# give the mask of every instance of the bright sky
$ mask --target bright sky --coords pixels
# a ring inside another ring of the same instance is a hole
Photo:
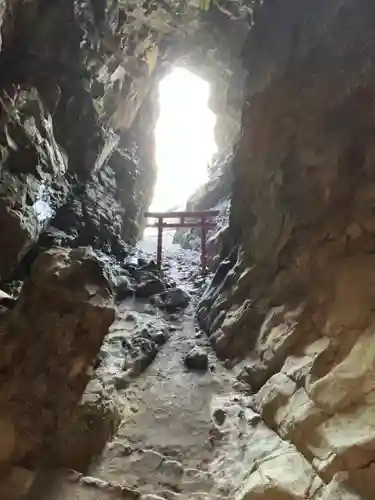
[[[215,116],[208,107],[209,89],[209,84],[197,76],[182,68],[176,68],[163,79],[159,87],[159,101],[160,115],[155,129],[156,147],[156,160],[158,168],[158,175],[151,210],[167,210],[173,208],[183,208],[189,196],[202,184],[207,180],[207,168],[211,161],[216,149],[214,137]]]

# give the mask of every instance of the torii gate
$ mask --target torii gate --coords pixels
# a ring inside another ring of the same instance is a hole
[[[211,219],[219,215],[219,210],[208,210],[206,211],[187,211],[165,212],[146,212],[144,217],[149,218],[157,219],[157,223],[147,223],[148,227],[158,227],[157,246],[157,263],[159,267],[161,267],[162,257],[162,248],[163,238],[162,234],[163,228],[179,228],[183,227],[188,228],[201,228],[201,263],[202,271],[205,272],[207,268],[206,241],[207,241],[207,230],[216,226],[216,223]],[[178,219],[178,221],[165,222],[165,219]]]

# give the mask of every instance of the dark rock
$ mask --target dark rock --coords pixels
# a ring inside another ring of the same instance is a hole
[[[202,349],[198,347],[195,347],[187,353],[184,359],[184,362],[187,368],[191,370],[204,371],[208,370],[208,357],[206,352]]]
[[[148,298],[155,295],[159,294],[165,290],[165,287],[161,279],[154,275],[150,273],[141,283],[135,286],[135,293],[136,297],[143,298]]]
[[[131,382],[131,377],[126,373],[123,373],[116,375],[114,379],[114,384],[117,390],[122,390],[127,389]]]
[[[151,336],[153,340],[158,346],[162,346],[163,345],[167,342],[168,338],[168,334],[167,333],[162,331],[158,331]]]
[[[216,424],[220,426],[224,424],[226,417],[226,413],[223,409],[219,408],[217,408],[213,413],[213,417]]]
[[[164,309],[168,312],[173,312],[187,307],[190,300],[190,296],[180,288],[174,288],[158,294],[154,299],[156,305],[160,308]]]
[[[140,335],[133,336],[131,342],[131,347],[130,358],[125,362],[124,367],[131,377],[135,377],[144,371],[152,362],[154,360],[158,350],[157,345],[151,335],[147,332]]]

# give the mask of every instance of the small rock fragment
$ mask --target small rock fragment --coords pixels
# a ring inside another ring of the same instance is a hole
[[[218,408],[214,411],[213,416],[214,420],[216,424],[220,426],[224,424],[226,417],[226,413],[223,409],[219,408]]]

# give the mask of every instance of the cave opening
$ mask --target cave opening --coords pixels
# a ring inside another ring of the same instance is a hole
[[[216,117],[209,107],[210,84],[186,68],[174,67],[159,84],[159,115],[155,129],[157,177],[151,209],[158,210],[184,209],[188,199],[200,185],[204,184],[208,178],[208,168],[217,149],[214,134]]]

